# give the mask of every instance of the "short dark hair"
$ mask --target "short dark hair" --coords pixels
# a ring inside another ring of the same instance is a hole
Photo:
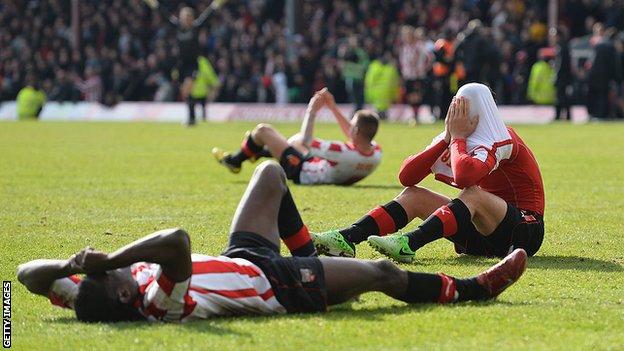
[[[379,127],[379,117],[375,112],[367,110],[359,110],[354,114],[354,118],[357,118],[356,124],[358,131],[370,141],[372,141],[376,135]]]
[[[115,322],[145,320],[145,316],[141,315],[137,308],[129,304],[125,304],[107,295],[106,288],[102,280],[106,273],[94,275],[87,275],[80,283],[77,297],[75,301],[74,308],[76,316],[79,321],[90,323],[99,322]]]

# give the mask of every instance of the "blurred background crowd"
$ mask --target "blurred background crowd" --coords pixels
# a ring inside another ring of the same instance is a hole
[[[294,33],[287,30],[283,0],[231,1],[204,22],[198,33],[201,54],[209,60],[220,83],[209,98],[223,102],[248,102],[305,103],[316,89],[327,86],[339,102],[350,102],[359,107],[368,102],[383,114],[392,103],[401,102],[411,105],[416,112],[423,103],[432,106],[436,116],[444,116],[450,97],[465,82],[477,81],[489,84],[501,104],[540,104],[557,106],[557,114],[566,119],[569,104],[586,104],[591,116],[601,118],[622,117],[624,106],[622,79],[624,60],[624,0],[559,0],[558,31],[550,33],[547,25],[548,1],[482,0],[297,1],[297,26]],[[70,0],[0,0],[0,101],[14,100],[23,87],[29,86],[44,93],[48,101],[91,101],[111,105],[121,101],[180,101],[176,64],[178,52],[175,27],[169,24],[162,12],[176,14],[182,6],[190,6],[200,13],[210,2],[195,0],[161,2],[164,11],[154,11],[139,0],[80,0],[80,50],[74,50]]]

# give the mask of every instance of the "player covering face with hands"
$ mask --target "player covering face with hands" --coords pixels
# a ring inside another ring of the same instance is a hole
[[[355,245],[367,240],[374,249],[400,262],[412,262],[417,250],[427,244],[444,237],[453,243],[456,252],[474,255],[503,257],[516,248],[524,248],[530,256],[535,254],[541,246],[544,233],[544,189],[538,164],[532,152],[512,128],[504,125],[489,88],[481,84],[471,83],[460,88],[451,105],[445,121],[445,131],[438,135],[425,150],[406,159],[399,172],[399,180],[406,188],[394,199],[386,204],[377,207],[349,227],[313,235],[318,253],[354,257]],[[457,197],[452,199],[417,185],[429,174],[433,174],[435,179],[462,190]],[[424,220],[416,230],[403,234],[388,235],[402,229],[416,217]]]
[[[239,204],[233,219],[228,243],[221,255],[215,257],[191,253],[192,237],[182,229],[163,230],[137,240],[111,253],[105,253],[88,248],[65,260],[34,260],[18,266],[18,278],[31,292],[48,297],[56,306],[74,309],[78,319],[85,322],[106,322],[144,320],[153,321],[183,322],[223,315],[325,312],[328,306],[345,302],[365,292],[378,291],[396,299],[410,303],[440,302],[445,303],[494,298],[520,278],[526,267],[526,252],[521,249],[516,250],[499,263],[473,278],[459,279],[443,274],[418,273],[402,270],[387,260],[376,261],[328,257],[318,258],[307,229],[298,212],[286,182],[284,171],[274,162],[266,161],[257,168]],[[283,257],[280,253],[280,239],[288,248],[293,257]]]
[[[381,160],[381,147],[373,140],[378,130],[379,124],[377,115],[373,112],[365,110],[357,110],[350,121],[344,116],[336,104],[332,95],[326,87],[316,92],[308,104],[300,132],[288,139],[269,124],[260,124],[250,133],[246,133],[239,151],[230,154],[218,148],[213,148],[213,154],[218,161],[233,173],[239,173],[243,162],[247,160],[254,161],[261,157],[274,157],[284,169],[288,178],[299,184],[331,184],[350,185],[366,177],[376,169]],[[331,111],[347,141],[327,141],[314,137],[314,127],[317,114],[325,106]]]

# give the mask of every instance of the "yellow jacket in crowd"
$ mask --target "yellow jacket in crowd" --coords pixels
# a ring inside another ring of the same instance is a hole
[[[36,89],[32,86],[28,85],[21,89],[18,94],[16,99],[17,105],[17,114],[19,119],[33,118],[37,118],[43,106],[46,102],[46,94],[41,90]]]
[[[398,99],[400,86],[400,78],[399,73],[396,67],[389,63],[385,63],[377,59],[370,63],[365,76],[364,86],[366,102],[371,103],[377,111],[386,111]]]

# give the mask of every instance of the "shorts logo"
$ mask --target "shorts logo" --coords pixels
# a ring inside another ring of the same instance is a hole
[[[293,155],[287,155],[287,159],[291,166],[296,167],[300,164],[301,160],[297,156]]]
[[[312,270],[307,268],[301,268],[300,270],[301,278],[301,282],[304,283],[310,283],[315,281],[316,280],[316,276]]]
[[[532,222],[536,222],[537,220],[533,215],[527,214],[523,212],[522,213],[523,217],[523,221],[528,223]]]

